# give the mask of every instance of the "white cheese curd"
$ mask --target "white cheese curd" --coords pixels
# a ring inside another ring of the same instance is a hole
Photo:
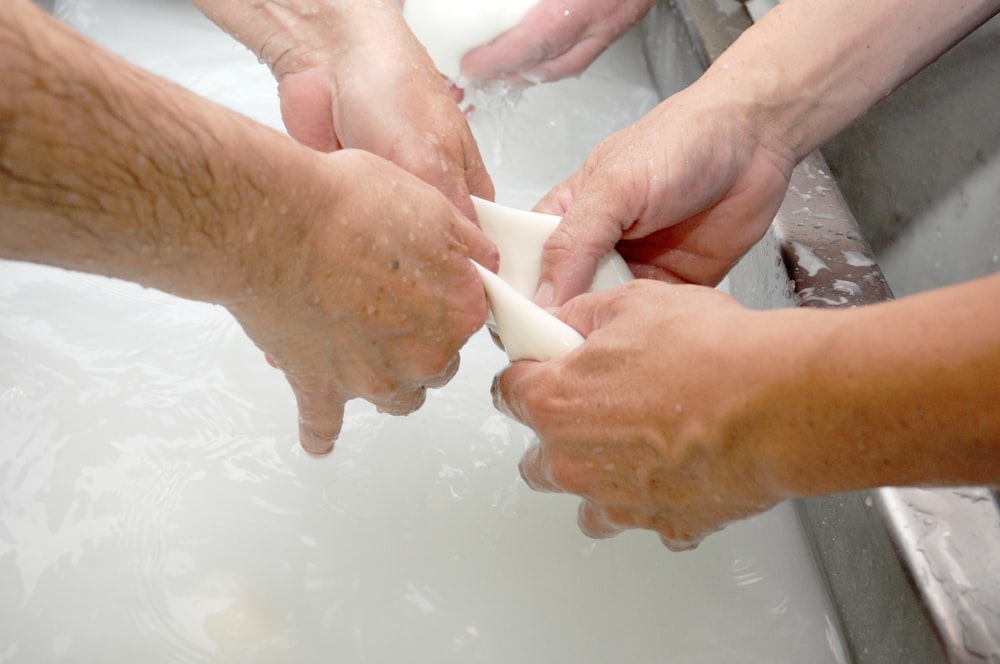
[[[424,45],[441,73],[456,83],[461,80],[460,65],[462,57],[471,50],[492,41],[504,32],[518,25],[526,13],[539,0],[407,0],[404,5],[403,15],[415,35]]]

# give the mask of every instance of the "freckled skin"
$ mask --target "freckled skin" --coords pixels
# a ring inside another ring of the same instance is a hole
[[[289,381],[298,402],[302,445],[312,453],[328,453],[340,429],[345,401],[363,397],[388,413],[408,413],[421,405],[427,387],[440,386],[455,373],[459,348],[484,322],[486,310],[482,288],[470,259],[493,266],[498,262],[493,244],[438,191],[380,157],[355,149],[323,154],[130,65],[87,42],[27,0],[10,0],[0,15],[0,221],[0,257],[37,262],[127,279],[181,296],[224,305]]]
[[[579,296],[557,311],[559,316],[587,337],[584,345],[564,357],[543,363],[517,362],[498,376],[493,386],[496,406],[537,431],[539,442],[524,455],[519,468],[527,483],[537,490],[567,492],[581,496],[580,526],[589,536],[608,537],[625,528],[654,529],[671,549],[686,549],[731,521],[754,515],[785,499],[888,485],[1000,484],[1000,412],[993,406],[1000,387],[1000,313],[993,304],[1000,295],[1000,275],[883,304],[848,310],[788,309],[752,312],[713,288],[638,280],[609,291]]]
[[[1000,484],[1000,341],[1000,275],[886,304],[854,310],[748,312],[727,297],[693,284],[714,285],[765,232],[786,191],[792,167],[955,42],[1000,11],[1000,0],[972,0],[959,5],[932,1],[786,0],[754,24],[695,82],[595,148],[578,171],[552,190],[535,209],[563,217],[545,247],[536,303],[563,307],[558,314],[588,338],[567,356],[540,364],[517,362],[494,381],[496,405],[536,430],[541,442],[526,455],[520,470],[532,487],[581,495],[580,527],[593,536],[607,536],[630,526],[656,530],[670,548],[687,548],[731,520],[754,514],[785,498],[888,485]],[[600,295],[581,295],[593,278],[596,261],[614,247],[637,276],[681,285],[639,281]],[[830,25],[839,26],[836,43],[829,42]]]
[[[476,219],[469,194],[492,200],[495,192],[472,133],[448,86],[405,23],[395,2],[375,3],[344,0],[278,0],[246,8],[245,0],[192,0],[195,5],[267,63],[277,79],[283,120],[290,135],[308,146],[326,153],[343,147],[363,149],[386,158],[440,190],[467,218]]]

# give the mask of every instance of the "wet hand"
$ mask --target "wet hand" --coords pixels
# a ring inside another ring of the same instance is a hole
[[[463,75],[472,81],[504,79],[522,83],[534,83],[561,79],[581,73],[613,42],[642,19],[653,4],[652,0],[626,0],[622,2],[606,2],[602,0],[542,0],[528,11],[520,24],[487,44],[471,51],[463,57],[461,68]]]
[[[536,431],[538,440],[521,459],[520,472],[529,486],[540,491],[567,492],[582,497],[578,525],[591,537],[610,537],[629,527],[655,530],[667,547],[677,550],[694,547],[702,538],[732,521],[766,510],[781,499],[764,464],[766,443],[739,427],[747,403],[753,403],[758,387],[767,380],[772,344],[759,313],[746,310],[729,296],[709,288],[639,280],[615,289],[573,298],[558,314],[588,338],[582,347],[560,359],[542,363],[516,362],[495,378],[493,389],[495,406]]]
[[[426,389],[442,386],[458,369],[458,351],[485,320],[486,310],[483,288],[469,258],[496,268],[496,250],[480,231],[437,191],[378,157],[360,151],[344,150],[323,158],[329,172],[311,190],[297,192],[288,209],[308,210],[312,217],[277,219],[275,228],[283,240],[272,245],[265,265],[247,266],[253,279],[246,299],[227,305],[256,344],[286,376],[297,398],[302,446],[313,454],[329,453],[341,427],[345,402],[362,397],[389,414],[407,414],[422,405]]]
[[[470,219],[476,219],[470,195],[493,200],[494,189],[468,124],[455,99],[461,92],[450,88],[423,51],[418,52],[411,46],[406,48],[365,52],[343,57],[336,66],[320,65],[280,75],[279,82],[282,118],[290,135],[312,148],[326,152],[345,147],[363,149],[388,159],[441,191]]]
[[[795,161],[790,153],[769,148],[758,141],[754,118],[737,102],[702,91],[695,85],[660,104],[635,124],[612,135],[591,151],[580,170],[550,192],[535,208],[540,211],[563,216],[563,221],[546,243],[537,302],[544,306],[558,305],[587,289],[599,258],[615,247],[628,262],[637,276],[673,282],[715,285],[753,244],[763,236],[781,202]]]
[[[494,190],[464,117],[428,55],[407,26],[396,3],[343,0],[289,0],[247,3],[243,0],[191,0],[251,50],[270,68],[278,83],[282,117],[289,134],[308,147],[327,153],[343,147],[367,150],[393,162],[442,191],[465,215],[475,219],[470,194],[493,200]]]

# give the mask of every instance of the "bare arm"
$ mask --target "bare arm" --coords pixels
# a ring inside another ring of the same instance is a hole
[[[0,250],[5,258],[28,260],[133,280],[187,297],[223,303],[240,300],[252,283],[253,264],[264,259],[265,243],[246,242],[242,254],[223,255],[215,244],[264,233],[283,232],[256,214],[236,214],[263,202],[267,193],[261,182],[295,166],[303,155],[293,153],[281,137],[209,104],[108,55],[23,0],[16,0],[0,21],[4,86],[0,90],[3,167],[0,194],[2,214]],[[292,238],[262,237],[279,244]]]
[[[772,391],[759,393],[757,412],[740,418],[740,430],[752,430],[762,443],[761,459],[771,470],[778,496],[811,496],[854,489],[896,485],[919,486],[1000,485],[1000,318],[1000,274],[882,304],[843,311],[815,312],[815,326],[788,340],[796,366],[784,368],[788,375]]]
[[[496,379],[493,396],[500,407],[537,431],[540,442],[528,450],[520,465],[523,478],[535,489],[581,495],[580,525],[591,536],[608,536],[630,526],[656,530],[670,548],[685,549],[731,521],[764,511],[783,499],[889,485],[930,486],[1000,484],[1000,311],[1000,275],[962,285],[873,306],[846,310],[790,309],[751,311],[712,288],[637,280],[618,290],[580,296],[563,307],[559,315],[587,337],[584,346],[557,361],[516,363]]]
[[[598,258],[615,246],[639,274],[665,280],[714,285],[766,230],[783,198],[793,165],[1000,8],[1000,0],[969,0],[943,3],[932,0],[787,0],[744,33],[695,84],[662,102],[642,119],[597,145],[577,172],[551,192],[537,208],[565,216],[546,248],[539,302],[560,304],[586,288]]]
[[[671,548],[685,548],[733,520],[763,511],[782,499],[887,485],[1000,484],[1000,307],[1000,276],[995,276],[870,307],[831,311],[796,309],[750,312],[727,296],[703,287],[636,281],[618,290],[569,299],[559,315],[587,337],[581,349],[548,363],[517,362],[494,383],[497,404],[538,432],[540,441],[522,460],[522,474],[532,487],[581,495],[580,526],[591,535],[608,536],[628,526],[654,529]],[[667,100],[644,119],[598,147],[581,170],[547,201],[567,211],[552,249],[549,277],[587,275],[584,266],[616,244],[621,253],[663,280],[712,283],[764,232],[783,196],[791,166],[949,46],[1000,9],[1000,1],[957,2],[788,0],[737,41],[696,84]],[[574,294],[564,278],[559,302]]]
[[[469,194],[492,200],[495,192],[470,129],[447,86],[424,49],[406,25],[395,2],[371,2],[363,0],[276,0],[250,3],[245,0],[192,0],[205,14],[257,54],[269,66],[278,81],[283,119],[289,134],[312,148],[327,152],[342,147],[365,149],[390,160],[441,190],[467,217],[476,218]]]
[[[873,3],[862,0],[786,0],[768,13],[716,61],[696,86],[730,96],[746,105],[745,109],[762,128],[761,141],[775,148],[788,147],[799,160],[850,124],[853,120],[1000,10],[999,0],[957,0],[943,3],[932,0],[887,0]]]
[[[92,45],[25,0],[10,0],[0,16],[0,210],[0,257],[49,264],[127,279],[185,297],[222,304],[233,313],[250,336],[286,374],[298,399],[303,444],[314,453],[328,450],[339,430],[344,402],[360,395],[388,412],[407,413],[421,404],[425,387],[439,385],[455,371],[458,348],[484,321],[484,295],[468,256],[496,265],[495,251],[487,240],[438,192],[380,158],[356,150],[324,155],[140,70]],[[441,331],[430,340],[424,330]]]

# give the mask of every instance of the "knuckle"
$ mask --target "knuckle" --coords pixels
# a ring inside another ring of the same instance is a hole
[[[642,527],[643,521],[638,512],[634,509],[626,507],[616,506],[614,507],[605,507],[603,511],[607,521],[619,529],[628,529]]]
[[[585,474],[581,472],[580,466],[577,464],[559,457],[551,458],[550,456],[548,466],[548,474],[553,484],[561,488],[566,492],[578,495],[583,495],[587,487]]]
[[[370,401],[387,402],[391,400],[402,391],[402,387],[400,381],[395,375],[387,372],[370,372],[357,387],[358,395]]]
[[[458,357],[458,343],[444,343],[442,344],[431,344],[417,351],[411,355],[411,365],[406,373],[411,382],[421,384],[431,381],[432,382],[448,374],[454,366]]]
[[[549,236],[544,244],[544,249],[545,253],[557,259],[564,259],[574,255],[579,248],[580,243],[576,237],[578,233],[573,226],[567,223],[564,223],[559,225],[553,233]]]
[[[426,398],[426,392],[424,388],[416,388],[418,389],[395,393],[384,399],[381,399],[376,403],[378,411],[392,415],[405,415],[414,412],[422,406]]]

